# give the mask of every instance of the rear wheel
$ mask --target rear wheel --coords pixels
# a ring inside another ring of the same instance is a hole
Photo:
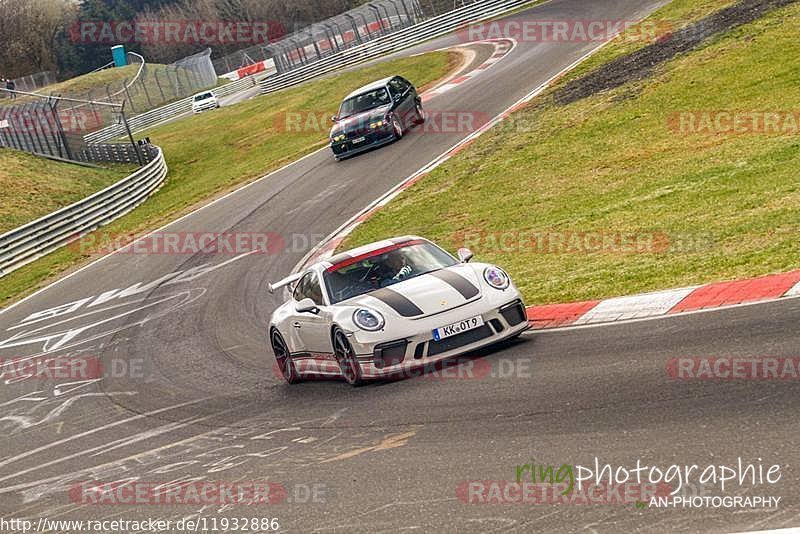
[[[337,328],[333,334],[334,355],[339,365],[341,373],[347,382],[353,386],[358,386],[362,384],[363,380],[360,365],[359,365],[354,351],[347,337],[343,331]]]
[[[271,343],[278,367],[284,379],[290,384],[294,384],[300,381],[299,374],[296,369],[295,364],[284,340],[281,335],[277,330],[273,330],[271,336]]]

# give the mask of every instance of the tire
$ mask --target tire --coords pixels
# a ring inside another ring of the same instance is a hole
[[[278,330],[273,329],[270,336],[271,343],[278,367],[283,377],[288,384],[295,384],[300,382],[300,378],[291,355],[285,342]]]
[[[394,135],[395,140],[400,140],[403,136],[404,133],[402,125],[400,121],[395,114],[393,115],[391,121],[392,119],[392,124]]]
[[[363,381],[361,369],[351,344],[342,330],[337,328],[333,331],[332,340],[333,340],[334,354],[339,365],[341,373],[349,385],[356,387],[362,385]]]
[[[420,101],[415,104],[416,124],[422,124],[426,121],[426,117],[424,109]]]

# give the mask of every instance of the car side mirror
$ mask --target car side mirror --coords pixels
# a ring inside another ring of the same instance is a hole
[[[473,258],[474,254],[470,249],[466,248],[459,248],[457,252],[458,259],[463,263],[467,263]]]
[[[309,298],[304,298],[297,303],[296,307],[296,311],[300,313],[310,313],[317,314],[319,311],[317,304],[315,304],[313,300]]]
[[[334,115],[335,116],[331,116],[331,121],[335,123],[338,122],[339,118],[338,116]]]

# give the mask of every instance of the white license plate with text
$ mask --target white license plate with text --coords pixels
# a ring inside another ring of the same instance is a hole
[[[438,328],[433,331],[434,340],[438,341],[442,339],[456,335],[463,332],[477,328],[484,325],[484,321],[482,316],[475,316],[449,325]]]

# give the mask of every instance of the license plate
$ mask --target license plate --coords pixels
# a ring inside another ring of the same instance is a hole
[[[363,142],[367,139],[364,137],[359,137],[352,140],[353,145],[354,144],[358,144]]]
[[[484,321],[482,316],[475,316],[449,325],[438,328],[433,331],[434,340],[438,341],[442,339],[456,335],[463,332],[477,328],[484,325]]]

